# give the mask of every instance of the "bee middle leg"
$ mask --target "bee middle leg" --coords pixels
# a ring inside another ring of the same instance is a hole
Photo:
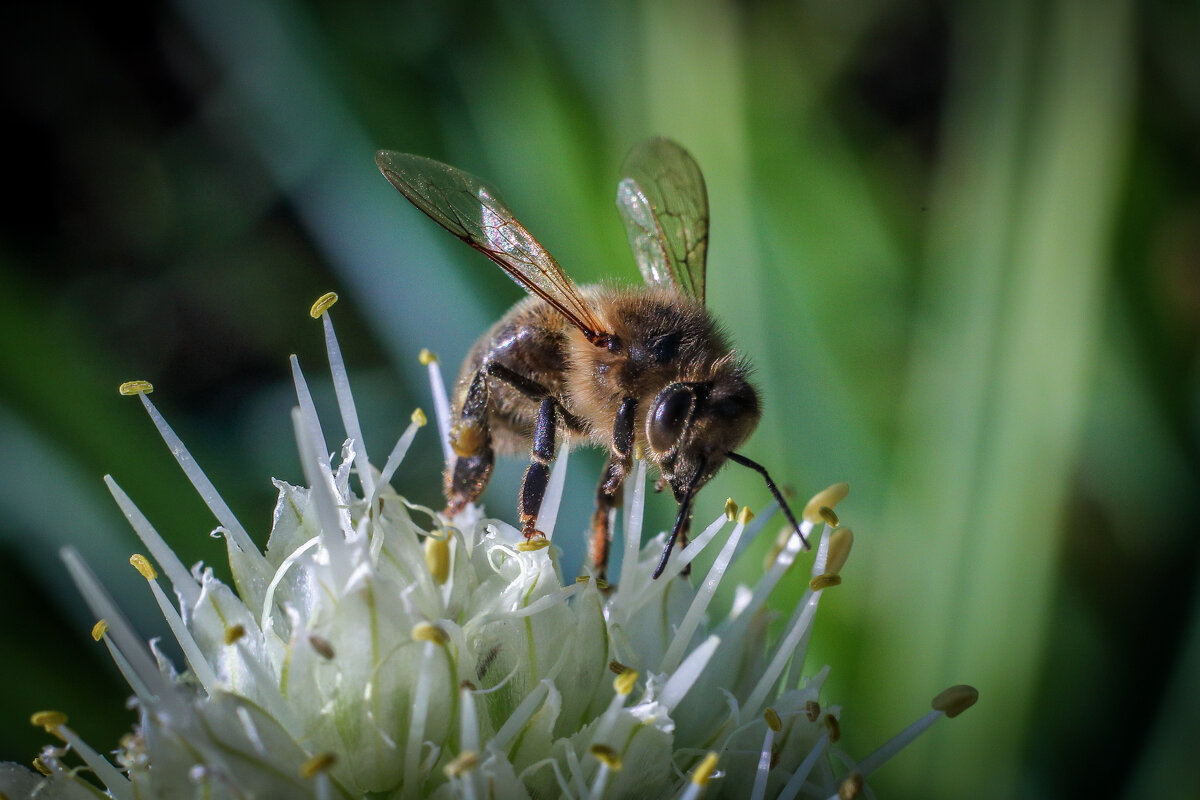
[[[589,553],[595,578],[602,580],[606,577],[611,540],[611,520],[613,510],[621,505],[620,490],[632,466],[634,420],[636,412],[636,399],[631,397],[623,400],[614,423],[612,450],[597,491],[596,506],[592,519]]]
[[[550,472],[550,465],[554,457],[557,426],[557,402],[548,396],[543,398],[539,407],[531,451],[531,462],[524,475],[519,496],[519,516],[523,535],[528,539],[540,534],[536,526],[538,516],[548,483]]]
[[[478,498],[487,486],[495,462],[489,424],[489,379],[500,380],[532,400],[551,404],[550,411],[540,410],[535,435],[531,466],[523,483],[520,509],[523,530],[531,537],[536,531],[536,518],[549,474],[536,466],[542,458],[548,463],[553,457],[555,446],[555,430],[559,416],[570,429],[582,430],[582,423],[576,416],[568,412],[546,387],[495,361],[485,361],[474,374],[459,413],[459,420],[450,431],[450,443],[456,457],[447,467],[444,483],[444,492],[447,499],[447,514],[453,515]],[[532,510],[532,519],[526,525],[525,514],[527,508]]]

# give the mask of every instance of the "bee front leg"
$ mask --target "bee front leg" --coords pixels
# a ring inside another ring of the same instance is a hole
[[[463,402],[458,421],[451,429],[449,436],[451,446],[455,456],[447,466],[444,478],[444,492],[447,499],[447,515],[454,515],[478,498],[487,486],[494,464],[494,455],[488,421],[488,398],[489,394],[486,369],[480,369],[474,375]]]
[[[624,398],[614,422],[613,441],[610,456],[597,491],[596,506],[592,520],[592,531],[589,552],[594,574],[597,579],[605,579],[611,541],[611,520],[613,510],[620,505],[620,490],[632,464],[634,421],[637,404],[635,397]]]
[[[519,502],[519,516],[523,534],[527,539],[540,534],[536,527],[537,519],[547,486],[550,473],[550,465],[554,457],[557,423],[557,403],[552,397],[544,397],[539,407],[531,451],[531,462],[525,473],[520,491]]]

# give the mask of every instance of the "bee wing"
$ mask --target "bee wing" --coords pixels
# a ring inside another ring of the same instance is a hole
[[[709,228],[709,212],[706,188],[702,173],[691,155],[678,144],[665,138],[656,137],[637,144],[624,162],[617,193],[617,205],[626,227],[630,244],[645,282],[649,285],[672,285],[683,293],[704,301],[706,260]]]
[[[453,234],[491,259],[528,291],[544,299],[594,342],[606,335],[602,325],[573,282],[554,259],[515,217],[493,188],[482,180],[441,162],[410,154],[382,151],[376,155],[376,163],[386,178],[413,204]]]

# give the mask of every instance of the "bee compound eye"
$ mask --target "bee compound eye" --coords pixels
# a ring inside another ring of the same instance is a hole
[[[661,391],[654,401],[647,430],[650,445],[656,452],[668,452],[678,440],[691,414],[695,401],[695,395],[688,387],[678,384],[674,384]]]

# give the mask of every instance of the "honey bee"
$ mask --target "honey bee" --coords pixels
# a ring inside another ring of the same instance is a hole
[[[645,285],[633,287],[577,286],[486,182],[448,165],[416,155],[381,151],[375,160],[385,177],[414,205],[453,234],[492,260],[529,292],[477,341],[462,365],[453,398],[452,455],[446,467],[444,485],[448,515],[479,498],[491,476],[495,455],[530,450],[531,458],[519,492],[518,509],[523,535],[534,538],[560,425],[574,442],[585,441],[609,450],[591,524],[589,555],[596,578],[606,575],[614,508],[636,452],[659,470],[658,488],[671,487],[679,512],[653,576],[660,576],[677,541],[686,544],[694,496],[728,460],[758,471],[803,542],[795,516],[763,466],[735,452],[759,424],[761,404],[746,359],[739,356],[704,303],[709,217],[707,193],[702,173],[689,152],[670,140],[655,137],[637,145],[624,162],[616,202]]]

